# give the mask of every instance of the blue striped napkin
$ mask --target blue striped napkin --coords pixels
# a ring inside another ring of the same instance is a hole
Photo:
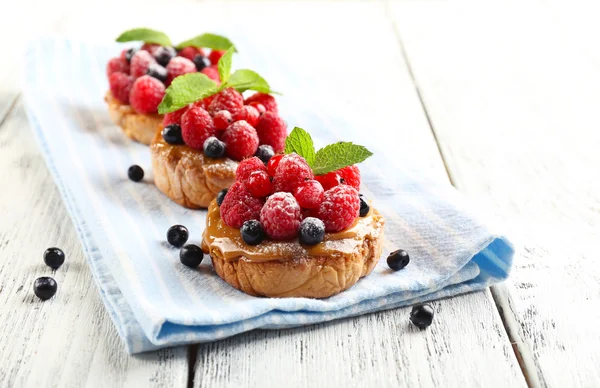
[[[252,297],[235,290],[218,277],[207,259],[196,271],[180,265],[177,251],[165,242],[166,230],[173,224],[185,224],[191,231],[190,243],[200,244],[206,211],[191,211],[172,203],[153,186],[148,148],[128,140],[110,120],[103,99],[107,84],[104,68],[107,60],[119,52],[118,46],[100,47],[63,40],[48,39],[31,43],[27,51],[24,95],[31,126],[75,225],[101,296],[128,351],[136,353],[169,346],[217,340],[257,328],[277,329],[317,323],[479,290],[506,278],[512,263],[513,248],[506,239],[482,223],[463,198],[448,183],[435,180],[404,163],[402,168],[379,153],[361,165],[364,187],[362,191],[387,218],[383,258],[372,273],[346,292],[325,300],[296,298],[274,299]],[[271,52],[266,52],[237,36],[235,40],[243,53],[253,53],[250,62],[241,55],[236,56],[235,64],[242,68],[250,63],[268,79],[277,78],[276,88],[286,93],[280,100],[282,114],[290,126],[300,126],[310,130],[318,146],[341,140],[358,140],[359,128],[341,120],[333,107],[325,109],[325,99],[309,98],[302,79]],[[390,251],[401,247],[410,253],[411,263],[402,271],[392,272],[387,267],[385,258]],[[146,177],[141,184],[127,180],[126,169],[134,163],[145,167]]]

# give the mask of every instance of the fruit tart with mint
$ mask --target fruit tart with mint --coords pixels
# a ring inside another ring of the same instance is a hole
[[[168,36],[161,32],[143,28],[137,28],[125,32],[117,38],[117,42],[144,42],[140,48],[131,48],[123,50],[119,57],[112,58],[108,63],[106,70],[110,88],[105,97],[111,118],[115,124],[121,127],[127,136],[136,141],[147,145],[151,142],[158,127],[162,121],[162,115],[158,114],[157,108],[164,96],[166,89],[176,77],[184,74],[199,72],[218,82],[219,76],[216,64],[225,51],[234,45],[226,37],[207,33],[188,40],[174,47]],[[210,53],[205,52],[207,48],[211,49]]]
[[[326,298],[346,290],[372,271],[381,256],[385,219],[359,194],[360,172],[355,163],[361,162],[372,154],[365,148],[348,142],[335,143],[315,152],[310,134],[296,127],[286,140],[285,154],[272,157],[266,164],[260,158],[254,157],[243,160],[237,167],[235,183],[227,190],[219,194],[209,206],[201,249],[210,256],[217,274],[233,287],[253,296]]]
[[[274,155],[284,150],[287,134],[286,123],[278,116],[278,107],[269,85],[262,77],[252,70],[240,69],[230,74],[232,57],[235,50],[232,46],[218,61],[219,82],[201,73],[188,74],[178,77],[168,88],[158,111],[165,114],[161,128],[157,131],[150,146],[155,185],[161,191],[178,204],[190,208],[206,208],[221,190],[230,186],[235,180],[235,172],[240,161],[255,156],[266,162]],[[255,92],[244,99],[242,92]]]

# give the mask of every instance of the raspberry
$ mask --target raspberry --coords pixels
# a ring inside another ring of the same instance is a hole
[[[252,102],[246,105],[251,106],[252,106],[256,108],[258,110],[259,114],[260,115],[261,115],[266,112],[266,109],[263,104],[262,104],[258,102]]]
[[[203,145],[206,139],[216,134],[216,130],[212,119],[206,110],[200,107],[192,106],[182,115],[181,120],[182,136],[186,145],[196,149],[203,149]]]
[[[186,111],[187,111],[187,106],[176,111],[165,114],[164,118],[163,119],[163,127],[165,127],[171,124],[181,124],[181,118]]]
[[[295,197],[299,204],[302,208],[311,209],[317,208],[321,203],[323,199],[324,191],[323,187],[318,181],[314,180],[310,180],[305,182],[298,186],[294,194]]]
[[[166,68],[167,70],[168,76],[166,84],[169,85],[177,77],[184,74],[196,72],[196,67],[192,61],[183,57],[175,57],[169,61]]]
[[[284,155],[280,154],[272,157],[267,164],[267,171],[269,175],[269,176],[274,177],[278,166],[280,162]]]
[[[232,88],[226,88],[217,94],[209,105],[208,110],[211,114],[216,114],[218,111],[225,110],[229,111],[234,116],[243,106],[243,96],[239,92]]]
[[[236,121],[244,120],[254,127],[255,127],[259,121],[260,115],[259,111],[253,106],[245,105],[247,106],[242,106],[240,110],[234,115],[233,120]]]
[[[227,152],[230,157],[236,160],[241,160],[253,156],[258,148],[259,140],[255,129],[246,122],[244,121],[237,121],[230,125],[224,132],[221,139],[226,145]]]
[[[220,83],[220,77],[217,69],[210,67],[206,67],[208,68],[205,68],[200,72],[208,76],[208,78],[209,78],[218,83]]]
[[[285,140],[287,136],[286,124],[276,113],[266,112],[260,116],[260,119],[256,127],[257,132],[261,144],[267,144],[271,146],[276,153],[281,152],[285,149]]]
[[[165,94],[165,87],[162,82],[148,75],[145,75],[135,80],[130,93],[130,104],[136,112],[145,114],[152,113],[156,113],[157,109]]]
[[[160,45],[155,43],[144,43],[141,48],[141,50],[144,50],[148,52],[152,52],[155,49],[159,47],[160,47]]]
[[[321,175],[315,176],[315,180],[316,180],[321,183],[325,191],[326,191],[334,187],[339,185],[341,183],[341,179],[337,171],[336,171]]]
[[[348,166],[338,170],[337,171],[338,174],[343,181],[344,184],[354,187],[357,190],[359,190],[361,181],[360,175],[360,171],[356,165],[351,165],[353,166]]]
[[[118,57],[120,58],[113,58],[108,62],[106,70],[107,76],[108,77],[109,77],[114,73],[119,72],[127,74],[129,74],[130,70],[130,66],[129,65],[125,59]]]
[[[212,65],[213,65],[217,64],[220,59],[225,53],[225,51],[219,50],[212,50],[208,57]]]
[[[277,114],[278,112],[278,107],[277,103],[275,99],[272,95],[261,93],[257,93],[245,99],[245,103],[248,105],[252,103],[259,103],[263,105],[267,112],[271,112]]]
[[[296,154],[286,154],[280,161],[274,176],[273,182],[276,193],[281,191],[285,192],[294,193],[297,187],[304,182],[308,180],[312,180],[314,178],[313,173],[304,158]]]
[[[324,223],[327,232],[338,232],[351,226],[352,224],[359,215],[360,204],[358,192],[353,187],[346,185],[339,185],[325,192],[323,199],[318,209],[318,216]]]
[[[272,184],[270,179],[268,175],[265,171],[253,171],[250,175],[247,181],[247,186],[252,195],[260,198],[268,196],[272,191]]]
[[[195,47],[191,46],[189,46],[180,50],[177,55],[181,57],[183,57],[190,60],[192,62],[196,55],[201,55],[205,56],[205,55],[204,51],[200,48]]]
[[[277,240],[284,240],[293,238],[297,236],[302,217],[300,207],[291,193],[279,192],[270,196],[267,200],[260,213],[260,221],[265,231],[270,238]]]
[[[220,207],[220,214],[223,221],[228,226],[240,229],[244,222],[253,219],[259,219],[261,210],[263,206],[263,201],[252,196],[250,192],[242,182],[235,182],[229,189]]]
[[[246,184],[250,175],[254,172],[258,171],[267,172],[266,168],[263,162],[259,158],[255,157],[251,157],[243,160],[240,162],[236,170],[236,180],[242,182]]]
[[[109,80],[109,84],[111,93],[113,97],[119,101],[124,104],[128,104],[130,92],[134,81],[132,77],[124,73],[117,72],[110,75]]]
[[[224,110],[217,112],[213,117],[214,123],[217,130],[224,130],[234,121],[230,112],[225,110]]]
[[[152,55],[148,51],[142,50],[138,50],[134,55],[131,60],[131,67],[130,65],[131,74],[134,78],[138,78],[146,74],[148,69],[151,64],[155,64],[157,62]]]

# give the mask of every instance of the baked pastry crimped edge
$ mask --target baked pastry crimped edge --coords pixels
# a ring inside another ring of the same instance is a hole
[[[105,96],[105,100],[108,105],[109,114],[113,122],[120,127],[126,135],[133,140],[143,144],[148,145],[152,142],[157,129],[162,123],[162,116],[157,114],[142,114],[138,113],[129,105],[121,103],[113,97],[109,90]]]

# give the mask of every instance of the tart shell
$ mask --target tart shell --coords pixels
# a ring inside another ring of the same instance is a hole
[[[157,129],[162,125],[162,115],[154,114],[141,114],[136,112],[130,105],[124,104],[114,98],[109,90],[104,98],[108,106],[109,114],[113,122],[120,127],[126,135],[133,140],[143,144],[148,145],[152,142]]]

